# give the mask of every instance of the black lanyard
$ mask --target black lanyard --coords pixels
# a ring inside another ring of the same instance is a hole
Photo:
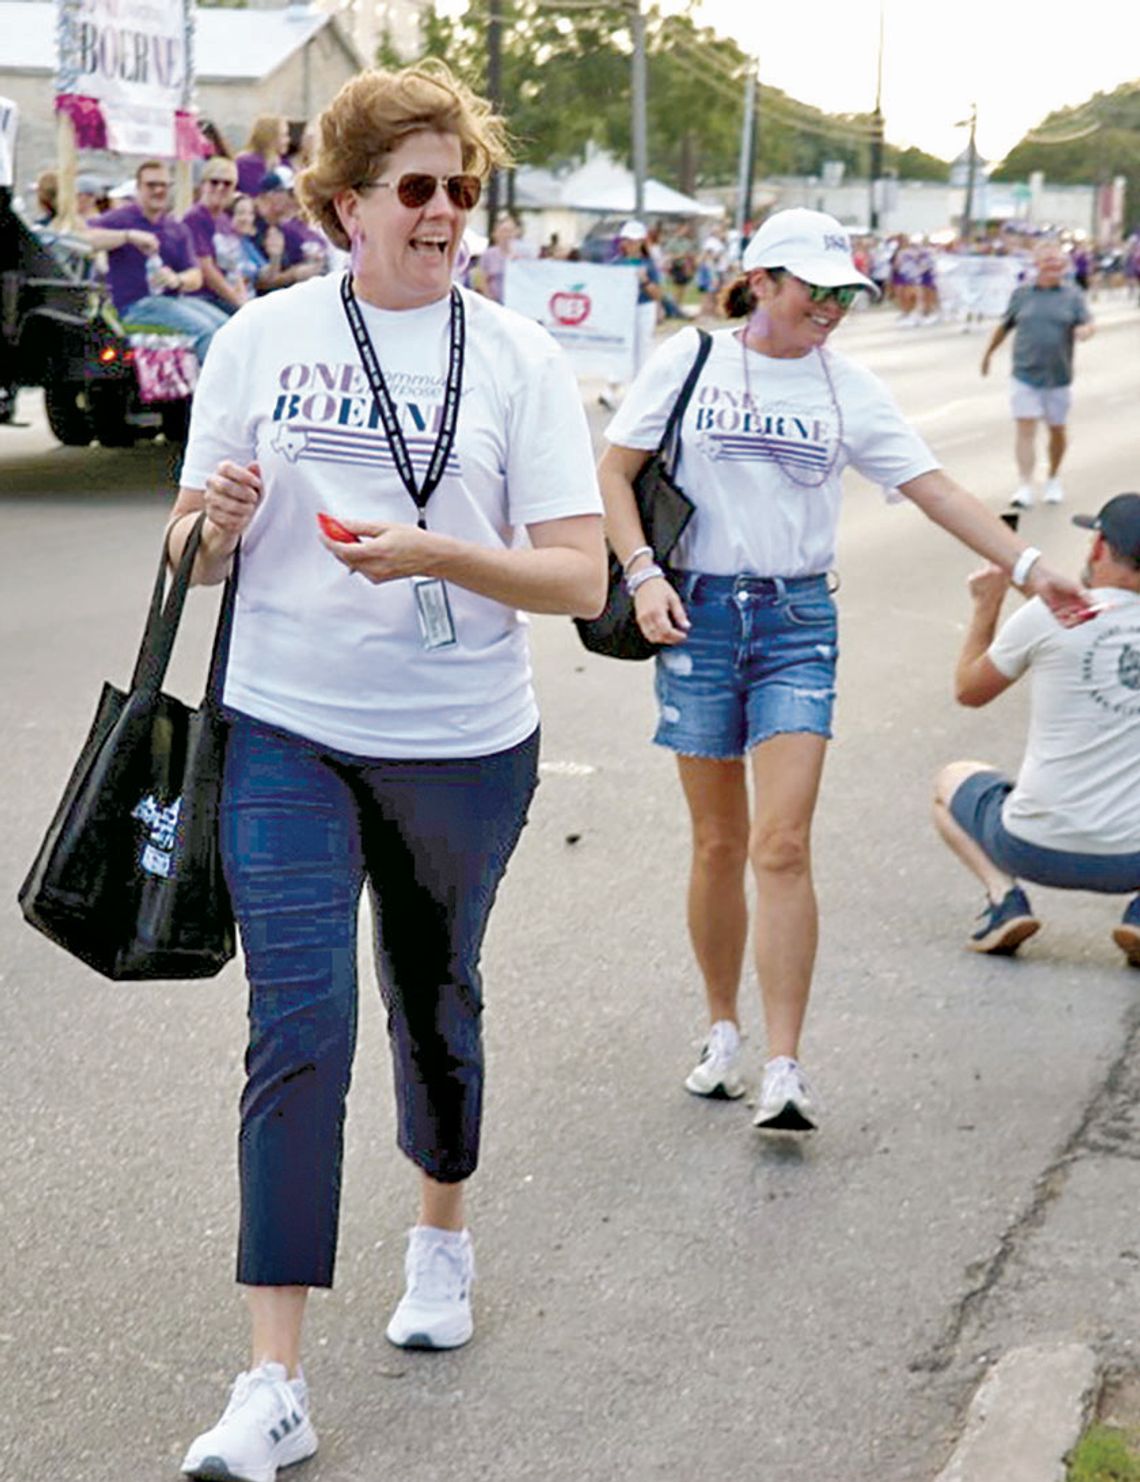
[[[464,308],[459,290],[453,286],[450,297],[449,359],[442,416],[439,431],[422,486],[417,486],[415,473],[394,405],[352,287],[350,274],[345,272],[341,287],[342,302],[401,480],[417,508],[419,528],[426,529],[424,514],[428,501],[442,479],[455,439],[462,383],[465,337]]]

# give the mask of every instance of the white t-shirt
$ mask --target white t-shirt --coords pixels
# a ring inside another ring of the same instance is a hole
[[[997,669],[1012,680],[1031,668],[1031,715],[1026,750],[1015,787],[1004,804],[1003,819],[1009,831],[1026,841],[1053,849],[1100,854],[1140,853],[1140,596],[1119,588],[1097,588],[1092,592],[1093,602],[1109,604],[1109,609],[1087,623],[1066,630],[1038,597],[1028,602],[1004,623],[987,653]]]
[[[940,465],[922,439],[907,423],[879,378],[831,350],[826,351],[834,399],[819,354],[781,360],[744,350],[735,330],[714,331],[710,353],[683,419],[677,481],[697,509],[671,560],[675,568],[721,575],[799,576],[823,573],[833,566],[843,470],[848,464],[889,490]],[[657,349],[605,432],[610,443],[637,449],[655,449],[698,349],[697,332],[681,331]]]
[[[196,392],[182,483],[200,489],[221,459],[260,463],[265,494],[244,538],[234,630],[223,698],[236,709],[339,750],[370,757],[427,758],[486,755],[523,741],[538,723],[522,614],[450,582],[446,585],[457,641],[453,647],[424,650],[411,579],[376,585],[355,576],[320,545],[317,511],[348,519],[416,523],[417,509],[400,479],[344,313],[338,276],[313,279],[247,305],[216,334]],[[540,326],[477,295],[465,292],[466,349],[456,441],[442,479],[426,506],[426,527],[499,550],[514,545],[524,525],[601,511],[588,430],[575,377],[562,351]],[[423,308],[393,313],[359,303],[398,415],[419,484],[435,445],[448,359],[449,303],[446,298]]]

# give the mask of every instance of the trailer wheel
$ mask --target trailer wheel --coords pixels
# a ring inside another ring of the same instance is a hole
[[[120,448],[134,446],[138,431],[126,420],[130,407],[130,397],[125,383],[119,384],[107,382],[92,387],[89,393],[91,419],[95,437],[101,445],[107,448]]]
[[[45,412],[52,432],[59,442],[67,446],[88,446],[93,439],[93,430],[90,414],[85,403],[85,387],[82,381],[49,384],[44,387]]]
[[[160,404],[161,426],[164,437],[168,443],[180,445],[185,443],[187,439],[191,404],[189,399],[174,401]]]

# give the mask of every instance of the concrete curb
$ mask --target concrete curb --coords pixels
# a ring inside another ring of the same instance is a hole
[[[1011,1349],[988,1372],[972,1399],[963,1434],[946,1466],[935,1482],[1064,1482],[1066,1470],[1064,1458],[1077,1441],[1088,1417],[1099,1375],[1097,1359],[1091,1347],[1073,1342]]]

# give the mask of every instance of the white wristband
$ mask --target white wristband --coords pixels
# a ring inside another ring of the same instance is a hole
[[[1011,571],[1011,583],[1018,588],[1022,588],[1026,581],[1032,568],[1042,554],[1038,548],[1028,545],[1019,555]]]
[[[648,581],[659,578],[664,578],[664,573],[660,566],[653,564],[629,575],[625,578],[624,583],[628,595],[632,598],[638,589]]]

